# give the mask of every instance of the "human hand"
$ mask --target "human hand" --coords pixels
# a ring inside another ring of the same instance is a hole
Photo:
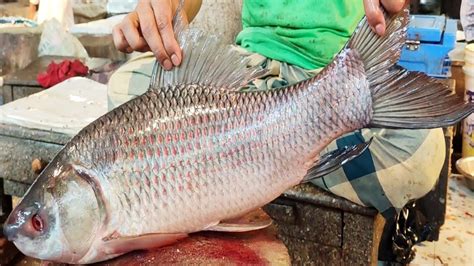
[[[164,69],[169,70],[181,63],[182,57],[182,53],[174,34],[172,22],[173,17],[178,1],[174,0],[140,0],[137,5],[136,9],[125,17],[122,22],[113,29],[113,37],[114,43],[118,50],[128,53],[135,51],[144,52],[151,50]]]
[[[367,19],[369,24],[371,25],[374,32],[381,36],[385,34],[386,26],[384,16],[381,8],[383,7],[387,12],[392,13],[396,13],[400,11],[405,7],[409,0],[364,0],[364,6]]]

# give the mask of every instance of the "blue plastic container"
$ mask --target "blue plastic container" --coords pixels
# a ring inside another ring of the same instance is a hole
[[[412,15],[407,34],[407,41],[402,51],[399,65],[409,70],[423,72],[431,76],[445,78],[450,76],[451,63],[447,54],[455,47],[456,39],[457,24],[456,20],[448,19],[444,16]]]

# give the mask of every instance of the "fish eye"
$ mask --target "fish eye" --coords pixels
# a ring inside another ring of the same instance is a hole
[[[41,217],[37,214],[36,214],[32,216],[32,225],[35,231],[36,230],[38,232],[42,232],[43,228],[43,221]]]

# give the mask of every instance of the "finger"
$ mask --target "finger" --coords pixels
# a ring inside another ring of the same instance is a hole
[[[129,48],[131,49],[127,41],[124,36],[119,24],[113,28],[113,32],[112,32],[114,44],[117,49],[122,52],[127,53],[127,49]]]
[[[155,20],[155,15],[150,5],[142,5],[139,10],[139,19],[141,27],[141,30],[145,40],[157,59],[160,63],[166,70],[170,70],[173,66],[170,58],[166,52],[159,32]]]
[[[174,66],[178,66],[181,62],[182,57],[181,50],[176,40],[173,29],[172,22],[172,4],[170,0],[152,1],[152,8],[155,15],[156,23],[159,32],[162,39],[165,50],[172,62]],[[166,12],[163,11],[166,10]]]
[[[136,50],[136,51],[140,52],[144,53],[142,52],[148,52],[152,50],[150,48],[147,43],[143,48]]]
[[[134,12],[133,12],[128,15],[128,19],[124,20],[124,21],[121,28],[125,38],[127,41],[130,47],[135,51],[139,51],[144,49],[147,45],[147,44],[140,31],[139,32],[140,24],[138,19],[138,15]]]
[[[381,9],[379,0],[364,0],[364,6],[367,19],[369,24],[376,33],[381,36],[385,34],[385,21],[383,13]]]
[[[387,12],[392,13],[397,13],[401,11],[404,7],[406,3],[406,0],[381,0],[381,2],[383,6]]]

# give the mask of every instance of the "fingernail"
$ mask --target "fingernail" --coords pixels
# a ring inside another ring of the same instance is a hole
[[[380,36],[384,35],[385,31],[385,29],[383,25],[381,24],[377,24],[375,28],[376,33]]]
[[[170,60],[168,59],[166,59],[163,63],[163,67],[167,70],[171,70],[173,66]]]
[[[173,63],[174,66],[178,66],[180,64],[180,60],[178,56],[175,54],[174,53],[171,57],[171,59]]]

